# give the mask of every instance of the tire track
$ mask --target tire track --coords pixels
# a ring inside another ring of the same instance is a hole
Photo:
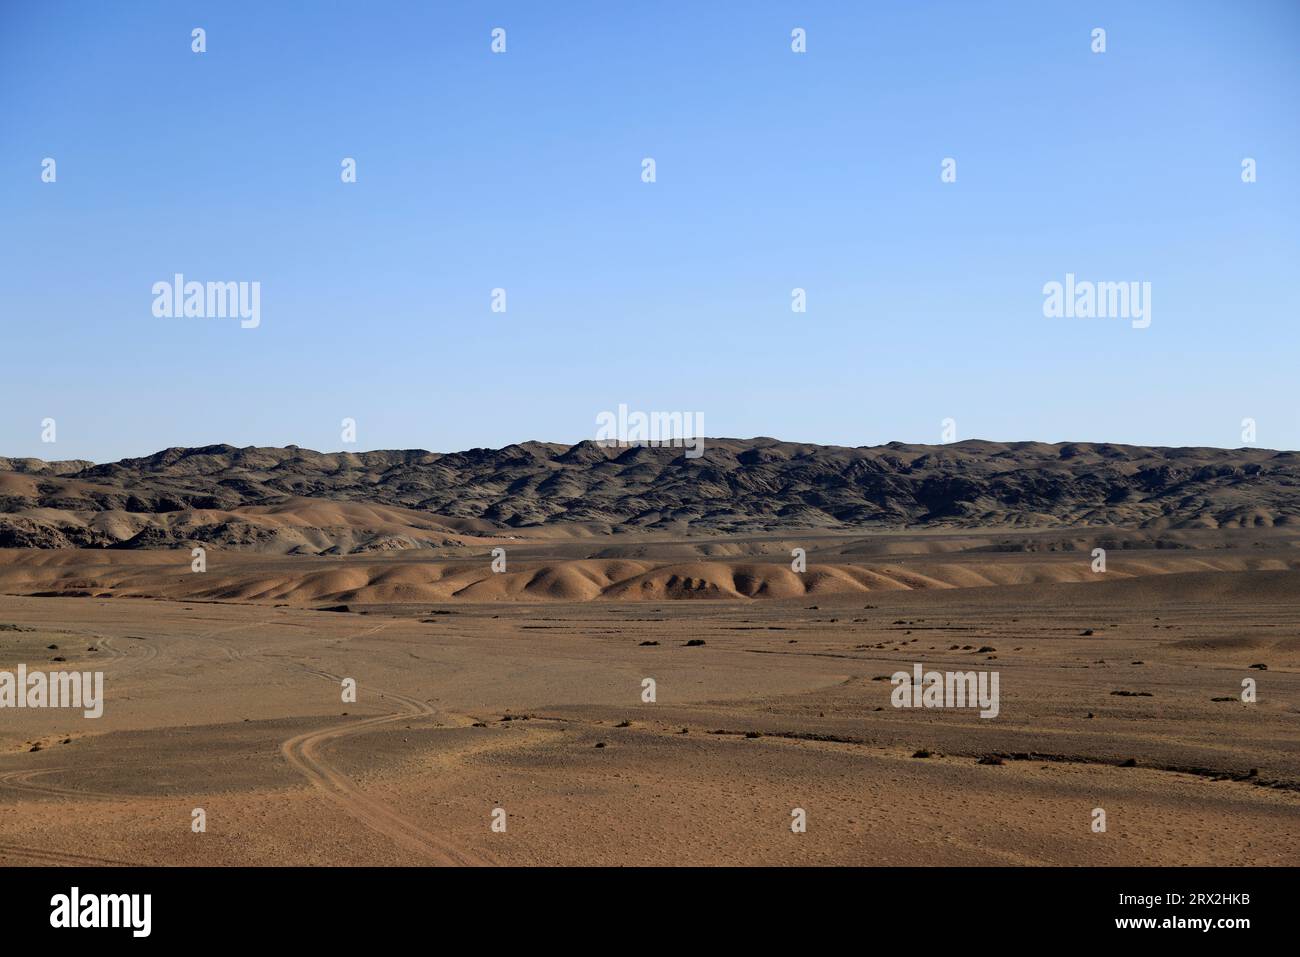
[[[251,622],[246,622],[228,627],[215,629],[195,636],[186,636],[187,640],[198,641],[205,645],[216,645],[230,662],[241,662],[249,660],[245,652],[238,645],[230,644],[225,641],[215,639],[216,635],[249,629],[256,629],[275,624],[274,619],[265,619]],[[260,649],[251,649],[247,654],[255,658]]]
[[[402,711],[333,725],[304,732],[282,743],[281,752],[289,765],[305,777],[324,797],[359,822],[416,855],[441,865],[486,865],[494,862],[484,855],[458,848],[409,820],[378,799],[367,794],[326,759],[324,752],[332,743],[400,721],[443,716],[425,701],[387,690],[376,692],[400,705]],[[337,686],[343,677],[299,662],[279,660],[266,655],[264,647],[245,650],[221,640],[211,640],[215,635],[272,624],[264,621],[211,630],[194,638],[217,646],[229,662],[255,662],[301,670]],[[124,797],[100,792],[79,791],[33,780],[65,768],[0,772],[0,788],[79,800],[120,801]],[[29,863],[69,866],[128,866],[126,861],[31,848],[0,841],[0,857],[11,856]],[[133,674],[160,655],[153,643],[141,642],[139,650],[116,647],[111,638],[101,637],[97,643]],[[391,623],[383,623],[343,640],[350,641],[373,635]],[[472,719],[458,719],[468,724]]]
[[[130,799],[125,796],[111,794],[104,792],[76,790],[55,785],[32,783],[32,779],[39,776],[65,771],[74,770],[70,768],[59,767],[34,770],[19,770],[0,773],[0,786],[19,792],[45,794],[49,795],[95,801],[122,801]]]
[[[128,862],[115,859],[84,855],[27,847],[0,841],[0,859],[8,856],[17,857],[25,862],[49,866],[134,866]]]
[[[325,759],[322,752],[331,743],[396,722],[418,718],[440,716],[427,702],[384,690],[383,696],[394,700],[406,708],[402,712],[333,725],[299,734],[281,744],[281,753],[292,767],[304,776],[327,799],[368,828],[387,837],[400,846],[437,864],[449,866],[484,865],[495,863],[483,855],[457,848],[410,821],[381,801],[366,794]],[[308,673],[333,683],[341,682],[341,676],[300,664]],[[385,626],[380,626],[355,637],[371,634]]]
[[[98,647],[107,648],[114,657],[115,661],[119,659],[126,659],[126,663],[130,665],[128,671],[133,672],[137,671],[149,662],[158,657],[159,653],[158,649],[147,641],[140,641],[139,647],[141,651],[141,655],[137,655],[132,651],[128,651],[118,648],[110,637],[103,637],[98,640]],[[135,641],[140,639],[131,639]]]

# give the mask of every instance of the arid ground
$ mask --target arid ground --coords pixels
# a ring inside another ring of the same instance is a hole
[[[1285,526],[1160,533],[1065,531],[792,532],[676,537],[665,531],[605,539],[501,537],[457,542],[454,557],[427,550],[338,555],[265,554],[214,547],[196,574],[189,549],[0,549],[0,668],[103,670],[105,713],[96,720],[66,709],[0,711],[0,864],[1045,864],[1295,864],[1300,858],[1300,550]],[[997,670],[1001,711],[990,720],[969,709],[895,709],[889,675],[917,664],[942,671]],[[507,541],[508,570],[492,572],[490,548]],[[1092,570],[1091,545],[1109,543],[1107,571]],[[794,547],[807,549],[807,572],[790,570]],[[356,679],[356,703],[342,701],[343,679]],[[1243,679],[1255,679],[1258,700],[1242,702]],[[806,833],[791,831],[795,808],[806,812]],[[654,678],[656,701],[643,701],[643,679]],[[191,830],[196,808],[206,814],[205,832]]]

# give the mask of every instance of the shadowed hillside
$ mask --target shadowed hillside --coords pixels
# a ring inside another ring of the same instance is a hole
[[[462,545],[472,540],[534,529],[587,537],[624,530],[733,534],[800,529],[1127,527],[1137,529],[1251,528],[1284,525],[1300,520],[1300,457],[1294,452],[1253,449],[1167,448],[1081,443],[1000,443],[972,440],[938,447],[900,444],[859,448],[811,445],[758,438],[707,440],[703,458],[687,459],[680,449],[531,443],[445,454],[417,450],[324,454],[300,448],[176,448],[108,464],[0,458],[0,547],[170,547],[189,541],[276,552],[338,553]]]

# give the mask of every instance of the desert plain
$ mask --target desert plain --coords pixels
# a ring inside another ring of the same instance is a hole
[[[1128,552],[1094,574],[1087,553],[933,558],[952,538],[894,536],[888,561],[854,566],[881,578],[859,592],[818,578],[818,552],[838,549],[824,537],[808,550],[810,589],[796,597],[684,598],[743,576],[796,577],[786,566],[762,561],[664,562],[635,597],[574,598],[564,579],[595,579],[620,560],[514,558],[504,580],[559,579],[546,598],[413,598],[419,581],[468,563],[412,557],[284,558],[212,552],[205,575],[190,573],[188,552],[35,553],[64,561],[33,567],[32,552],[5,551],[0,564],[0,666],[104,671],[104,716],[92,720],[70,710],[7,709],[0,730],[0,862],[22,863],[241,864],[1295,864],[1300,842],[1300,565],[1289,544],[1238,556]],[[974,710],[893,708],[889,675],[917,664],[943,671],[998,670],[1002,703],[991,721]],[[345,585],[317,600],[276,600],[276,592],[315,577]],[[187,594],[215,579],[242,596],[222,601]],[[1241,702],[1242,678],[1257,680],[1258,701]],[[356,703],[341,702],[342,679],[356,680]],[[805,810],[807,831],[791,831],[793,809]],[[1092,831],[1094,808],[1106,810],[1106,832]],[[194,808],[205,811],[206,831],[191,830]],[[655,679],[655,702],[643,701],[643,679]],[[504,810],[505,831],[492,830],[495,809]],[[967,583],[990,572],[1005,583]],[[242,595],[273,584],[266,598]]]
[[[94,482],[66,467],[8,472],[11,488],[33,481],[64,502],[11,502],[10,519],[23,535],[113,534],[129,546],[0,548],[0,667],[103,672],[104,714],[93,720],[72,709],[0,709],[0,865],[1280,865],[1300,862],[1300,537],[1282,508],[1263,520],[1133,518],[1131,525],[967,520],[869,528],[748,520],[745,528],[650,522],[616,529],[575,523],[430,519],[409,505],[369,505],[321,494],[267,503],[84,508]],[[997,671],[1001,698],[994,719],[971,708],[895,708],[891,675],[918,665],[941,671]]]

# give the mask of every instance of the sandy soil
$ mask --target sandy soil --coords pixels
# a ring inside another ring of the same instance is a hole
[[[753,600],[719,592],[712,600],[672,600],[701,592],[658,584],[626,595],[536,595],[502,583],[433,603],[399,589],[374,590],[375,560],[334,559],[347,589],[301,589],[323,559],[277,559],[227,554],[205,576],[157,570],[173,553],[45,552],[36,575],[30,551],[0,556],[0,590],[25,594],[0,597],[0,668],[103,670],[106,702],[101,719],[55,709],[0,709],[0,864],[94,863],[171,864],[1298,864],[1300,855],[1300,574],[1286,552],[1124,555],[1128,572],[1086,580],[1054,570],[1054,562],[1086,563],[1086,556],[925,556],[863,564],[840,548],[835,560],[860,587]],[[888,676],[917,662],[937,670],[998,670],[1001,713],[989,721],[970,709],[895,709]],[[435,563],[398,555],[379,574],[419,584],[448,577]],[[735,583],[737,564],[776,568],[752,556],[678,576]],[[284,586],[200,601],[199,591],[256,581]],[[887,563],[914,577],[896,588],[872,579]],[[69,579],[89,584],[90,597],[32,597],[39,590],[67,593]],[[309,605],[352,589],[346,613]],[[592,565],[616,561],[569,555],[542,565]],[[342,702],[341,679],[356,679],[357,702]],[[1242,679],[1257,681],[1258,701],[1241,702]],[[917,563],[968,566],[978,580]],[[791,831],[794,808],[806,811],[806,833]],[[206,811],[206,832],[190,829],[194,808]],[[654,678],[657,701],[642,701],[643,678]],[[1094,808],[1106,811],[1106,832],[1093,832]],[[505,810],[505,832],[491,829],[496,808]],[[616,560],[670,567],[654,557]]]

